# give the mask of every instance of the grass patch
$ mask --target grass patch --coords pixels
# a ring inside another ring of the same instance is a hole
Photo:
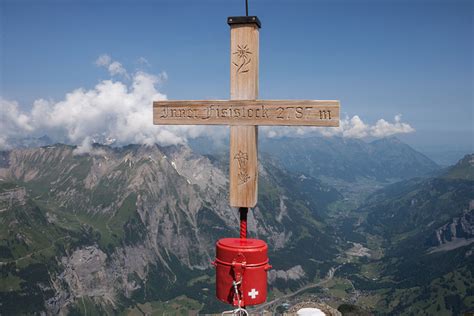
[[[328,288],[328,290],[332,297],[338,297],[336,298],[344,299],[349,297],[349,293],[352,292],[352,287],[349,281],[345,279],[339,278],[333,278],[324,285]]]
[[[192,286],[198,283],[203,283],[210,284],[212,283],[212,279],[210,276],[206,275],[204,275],[194,278],[187,282],[187,286],[191,287]]]
[[[20,284],[22,281],[22,279],[9,273],[6,277],[4,275],[0,280],[0,292],[1,292],[19,291],[21,289]]]

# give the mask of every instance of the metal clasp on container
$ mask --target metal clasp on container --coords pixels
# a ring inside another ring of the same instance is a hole
[[[243,280],[243,276],[246,266],[246,260],[245,256],[241,253],[238,253],[236,257],[233,260],[231,266],[232,264],[232,270],[234,275],[234,279],[233,283],[235,292],[234,295],[233,302],[234,300],[234,306],[241,306],[243,299],[242,295],[238,289],[241,285]]]
[[[234,272],[234,280],[238,282],[240,282],[243,276],[244,271],[246,267],[246,260],[245,256],[241,253],[238,253],[236,257],[233,259],[232,264],[232,268]]]

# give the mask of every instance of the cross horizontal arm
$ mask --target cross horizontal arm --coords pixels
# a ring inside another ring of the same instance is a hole
[[[335,127],[339,126],[339,113],[340,106],[339,101],[331,100],[230,100],[176,101],[155,101],[153,104],[153,121],[155,125],[256,125],[305,126],[318,126]]]

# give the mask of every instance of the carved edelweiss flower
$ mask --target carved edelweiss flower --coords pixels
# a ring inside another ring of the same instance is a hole
[[[239,60],[239,63],[235,62],[233,62],[233,64],[236,68],[236,72],[239,73],[245,73],[249,71],[250,70],[246,67],[250,64],[251,60],[250,56],[252,53],[248,47],[248,45],[237,45],[237,50],[232,55],[236,55]]]
[[[249,54],[252,54],[249,49],[248,46],[249,45],[237,45],[237,51],[233,53],[235,56],[236,54],[239,59],[247,59]]]
[[[239,153],[235,155],[234,159],[237,159],[238,160],[240,164],[244,164],[248,159],[248,153],[245,153],[239,150]]]
[[[249,174],[248,173],[248,153],[245,153],[239,150],[239,153],[234,156],[234,159],[238,161],[238,174],[239,184],[245,184],[250,178]]]

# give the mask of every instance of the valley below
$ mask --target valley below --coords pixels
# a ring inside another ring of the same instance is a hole
[[[95,144],[89,153],[78,152],[75,146],[56,144],[0,152],[0,315],[50,314],[73,315],[146,315],[219,313],[230,308],[215,299],[213,266],[215,241],[220,238],[238,236],[238,211],[228,206],[228,152],[226,148],[213,147],[207,139],[197,139],[184,146],[147,146],[131,145],[119,148]],[[267,241],[272,269],[269,273],[269,296],[266,304],[249,308],[249,311],[281,313],[302,300],[322,301],[348,315],[460,315],[474,311],[474,158],[471,153],[449,168],[443,168],[396,138],[381,139],[373,142],[317,137],[303,140],[296,138],[260,139],[259,202],[249,213],[249,236]]]

